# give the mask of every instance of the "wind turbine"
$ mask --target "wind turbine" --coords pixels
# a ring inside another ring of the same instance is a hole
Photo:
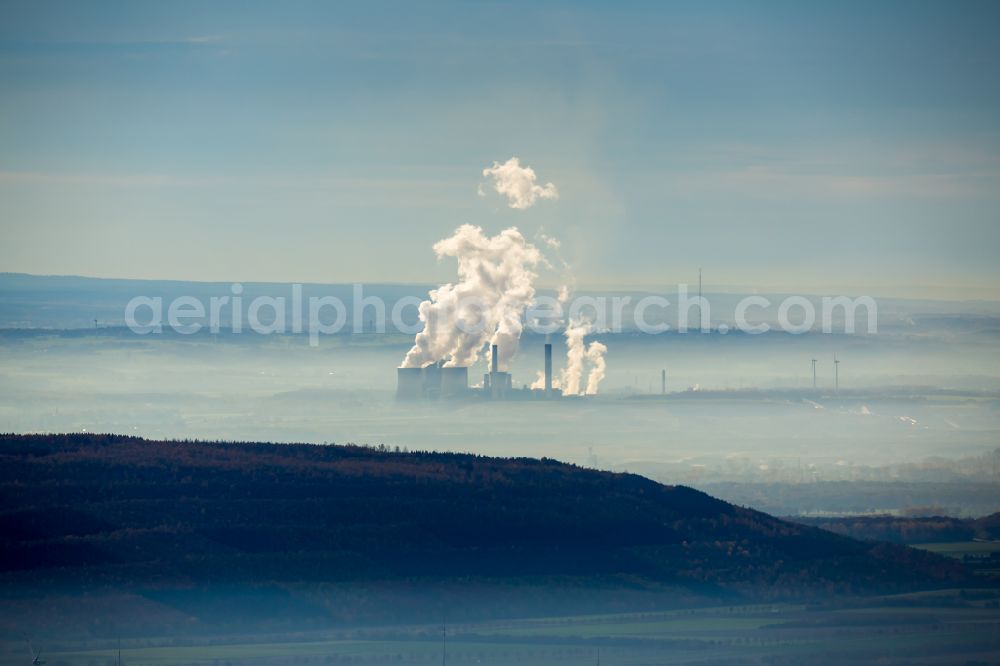
[[[812,384],[814,391],[817,387],[817,380],[816,369],[817,359],[811,359],[813,379],[813,384]]]
[[[31,662],[32,666],[40,666],[46,663],[44,660],[41,660],[41,652],[36,652],[33,647],[29,638],[25,634],[25,639],[27,643],[29,648],[29,652],[32,660]]]
[[[836,353],[834,354],[835,376],[835,392],[839,393],[839,365],[840,361],[837,358]]]

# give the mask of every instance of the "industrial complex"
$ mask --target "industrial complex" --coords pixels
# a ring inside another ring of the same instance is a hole
[[[481,386],[469,387],[469,367],[448,367],[442,361],[418,368],[401,367],[397,369],[397,399],[405,400],[464,399],[519,400],[550,399],[563,397],[560,389],[553,388],[552,344],[547,342],[544,346],[544,388],[530,388],[526,385],[521,388],[513,388],[511,373],[499,370],[497,345],[491,345],[490,371],[484,374]]]

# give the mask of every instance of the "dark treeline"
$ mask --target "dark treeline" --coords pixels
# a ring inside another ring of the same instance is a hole
[[[687,487],[662,485],[638,476],[589,470],[545,459],[501,459],[462,454],[399,452],[380,447],[157,441],[110,435],[0,435],[0,585],[6,589],[141,589],[143,596],[180,607],[184,596],[210,608],[214,590],[266,585],[278,586],[269,607],[281,607],[289,589],[344,589],[377,583],[382,591],[444,585],[470,590],[558,587],[572,609],[583,591],[601,588],[630,599],[638,594],[675,601],[689,594],[729,599],[809,599],[821,595],[903,591],[968,582],[968,572],[957,562],[897,545],[865,543],[723,502]],[[344,594],[335,606],[340,617],[351,617],[376,603],[369,587],[366,596]]]
[[[820,528],[857,539],[888,542],[900,544],[939,543],[978,540],[1000,540],[1000,513],[976,519],[966,519],[943,516],[921,517],[906,517],[886,515],[806,518],[797,516],[794,521]]]

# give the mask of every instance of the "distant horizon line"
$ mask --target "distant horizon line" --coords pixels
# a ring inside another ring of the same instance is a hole
[[[820,296],[835,293],[843,295],[869,295],[874,297],[911,301],[969,302],[1000,303],[1000,287],[956,285],[881,285],[876,292],[856,286],[835,288],[813,285],[799,285],[795,288],[777,285],[743,285],[724,283],[704,283],[703,293],[736,295],[749,294],[787,294],[792,293],[810,296]],[[100,276],[69,273],[64,274],[34,273],[19,271],[0,271],[0,278],[17,277],[40,279],[68,279],[119,282],[198,284],[203,285],[229,285],[237,283],[247,285],[277,285],[350,286],[356,284],[387,287],[436,287],[443,283],[435,280],[419,281],[391,280],[383,281],[335,281],[322,282],[311,280],[226,280]],[[662,293],[664,287],[673,288],[680,284],[697,285],[696,277],[686,282],[665,280],[659,283],[610,284],[606,283],[586,283],[574,285],[573,291],[602,292]],[[538,286],[540,291],[559,290],[560,284],[544,282]],[[941,292],[973,292],[968,297],[946,296]],[[906,291],[911,295],[899,295]],[[919,296],[921,291],[930,292]]]

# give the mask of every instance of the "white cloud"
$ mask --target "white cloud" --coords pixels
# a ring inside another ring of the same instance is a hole
[[[556,238],[549,236],[544,233],[540,233],[539,236],[540,240],[541,240],[552,249],[557,250],[561,248],[561,242]]]
[[[558,199],[558,192],[555,185],[550,182],[543,186],[536,183],[536,174],[532,168],[526,166],[522,167],[518,157],[514,156],[504,163],[494,162],[492,167],[483,170],[483,177],[493,178],[493,186],[496,192],[506,197],[510,208],[519,209],[527,209],[534,205],[538,199]],[[485,189],[480,185],[479,194],[485,197]]]

